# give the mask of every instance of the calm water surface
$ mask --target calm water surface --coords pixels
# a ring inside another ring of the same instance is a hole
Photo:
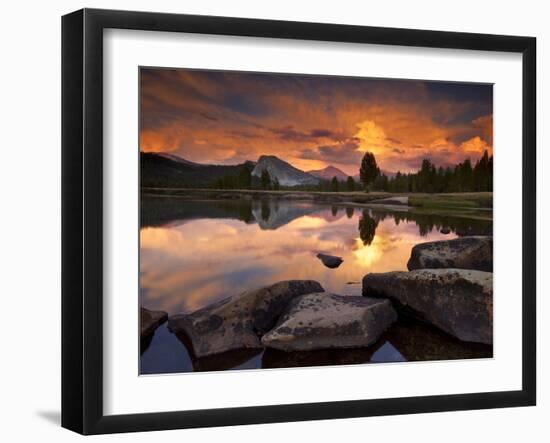
[[[287,279],[311,279],[319,281],[325,290],[340,294],[361,295],[361,278],[367,273],[405,270],[413,246],[421,242],[455,238],[459,235],[491,234],[492,222],[485,216],[483,220],[461,216],[424,214],[378,208],[363,208],[277,200],[192,201],[165,197],[143,197],[142,202],[140,241],[140,305],[149,309],[167,311],[169,315],[192,312],[220,299]],[[159,328],[150,342],[142,344],[141,372],[145,374],[194,371],[399,361],[486,357],[492,356],[492,348],[485,346],[462,343],[427,326],[412,322],[399,321],[375,345],[366,349],[286,353],[278,351],[246,350],[195,360],[182,342],[163,325]],[[340,256],[345,262],[337,269],[327,269],[315,255],[319,252]]]

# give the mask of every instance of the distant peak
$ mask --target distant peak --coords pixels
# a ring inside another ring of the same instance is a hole
[[[306,171],[310,174],[323,179],[331,179],[336,176],[340,180],[347,180],[348,175],[338,168],[332,165],[329,165],[323,169]]]
[[[259,158],[257,163],[252,172],[252,176],[260,177],[264,171],[267,171],[272,179],[276,178],[281,185],[286,186],[309,185],[317,184],[319,180],[315,177],[308,174],[274,155],[261,155]]]

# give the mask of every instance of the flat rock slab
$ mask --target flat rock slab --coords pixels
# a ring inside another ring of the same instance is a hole
[[[343,259],[341,257],[320,253],[319,252],[316,256],[325,266],[332,269],[337,268],[343,263]]]
[[[293,280],[279,282],[273,285],[250,291],[222,300],[190,314],[171,316],[168,325],[170,330],[179,336],[182,341],[190,340],[195,357],[203,357],[242,348],[261,348],[260,338],[274,326],[279,316],[293,298],[304,294],[325,291],[318,282],[309,280]]]
[[[154,311],[146,309],[147,308],[140,307],[140,334],[141,340],[152,336],[156,329],[163,323],[168,319],[168,314],[163,311]]]
[[[411,256],[407,264],[408,270],[425,269],[448,268],[471,269],[492,272],[493,268],[493,239],[489,236],[473,236],[469,237],[463,237],[455,239],[422,243],[414,246],[411,252]]]
[[[401,205],[408,206],[409,202],[409,197],[407,196],[393,196],[395,197],[390,197],[371,201],[370,203],[374,204],[395,205]]]
[[[388,297],[404,312],[414,317],[432,324],[442,330],[464,341],[492,344],[493,338],[493,273],[473,270],[451,269],[425,269],[406,272],[373,273],[366,275],[363,280],[363,295],[369,297]]]
[[[372,299],[359,296],[344,296],[326,293],[315,293],[301,296],[293,299],[279,320],[276,327],[263,336],[261,341],[264,346],[285,351],[308,351],[320,349],[366,347],[374,343],[387,328],[397,319],[397,315],[389,300]]]

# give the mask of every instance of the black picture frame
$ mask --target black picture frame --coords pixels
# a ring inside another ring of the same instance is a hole
[[[401,29],[220,17],[83,9],[64,16],[62,20],[62,426],[83,434],[94,434],[311,420],[524,406],[536,405],[536,80],[536,38],[524,37]],[[507,52],[522,54],[523,75],[522,120],[523,195],[522,344],[522,390],[512,391],[296,404],[106,416],[103,412],[103,296],[103,147],[103,30],[108,28],[324,41]]]

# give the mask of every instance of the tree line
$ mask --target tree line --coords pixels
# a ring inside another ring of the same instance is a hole
[[[469,158],[454,166],[438,167],[428,159],[424,159],[419,170],[412,173],[402,173],[398,171],[392,178],[381,172],[373,153],[366,152],[361,162],[359,178],[358,183],[352,177],[348,177],[346,181],[339,181],[336,176],[329,181],[323,181],[318,187],[320,191],[331,192],[364,190],[368,191],[405,192],[443,193],[458,192],[470,192],[493,191],[493,156],[489,156],[489,152],[485,151],[473,166]]]
[[[263,170],[260,177],[256,177],[252,175],[252,171],[253,167],[244,163],[238,175],[227,175],[219,178],[212,182],[211,187],[217,189],[244,189],[279,190],[281,187],[277,177],[272,178],[267,169]]]
[[[373,190],[393,192],[415,192],[436,193],[493,191],[493,156],[489,156],[486,150],[483,154],[473,166],[469,158],[453,166],[444,167],[435,165],[428,159],[424,159],[419,170],[415,173],[404,173],[398,172],[393,178],[381,173],[365,186],[372,186]]]
[[[381,172],[373,153],[367,151],[362,159],[359,172],[359,182],[350,176],[343,182],[334,177],[330,180],[321,180],[318,185],[308,185],[291,188],[309,191],[336,192],[371,191],[440,193],[493,191],[493,156],[489,156],[489,152],[485,151],[473,166],[469,158],[453,166],[438,167],[428,159],[423,160],[420,168],[417,172],[407,173],[398,172],[391,177]],[[250,189],[273,190],[286,189],[280,185],[277,177],[271,177],[268,171],[264,169],[259,177],[252,176],[252,166],[245,163],[237,175],[229,175],[218,178],[211,184],[211,188],[222,189]]]

